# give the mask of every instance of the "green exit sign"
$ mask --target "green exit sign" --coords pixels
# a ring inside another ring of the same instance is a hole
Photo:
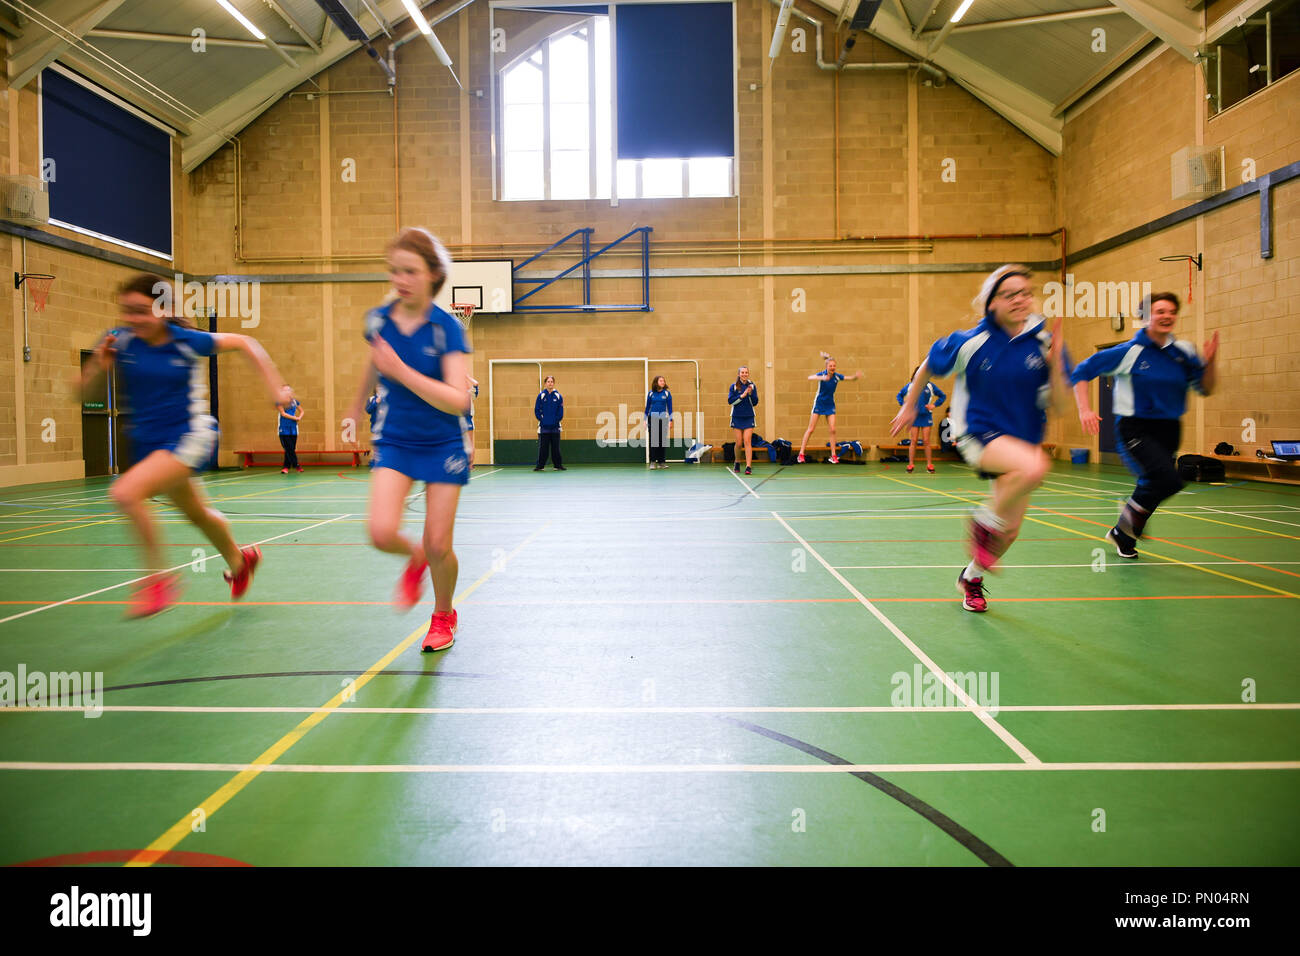
[[[107,405],[103,402],[83,402],[83,410],[105,410]]]

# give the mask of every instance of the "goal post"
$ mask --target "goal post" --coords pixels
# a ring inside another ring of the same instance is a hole
[[[557,390],[564,396],[563,457],[578,463],[649,462],[649,452],[643,405],[653,376],[664,375],[672,390],[674,371],[687,364],[690,370],[681,377],[682,393],[674,392],[674,423],[671,447],[682,451],[674,460],[683,461],[685,449],[700,435],[700,403],[698,363],[692,359],[654,359],[643,356],[614,356],[589,358],[547,357],[488,360],[488,453],[491,464],[531,464],[537,457],[537,423],[534,413],[534,401],[547,375],[555,375]],[[694,413],[681,409],[694,404]]]

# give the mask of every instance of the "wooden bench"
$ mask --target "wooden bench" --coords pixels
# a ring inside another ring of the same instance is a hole
[[[876,447],[882,456],[887,455],[906,455],[910,446],[899,444],[877,444]],[[942,451],[939,446],[931,444],[932,459],[947,460],[960,460],[960,455],[956,452]],[[1042,443],[1041,447],[1049,458],[1054,458],[1057,445],[1053,443]],[[917,457],[924,458],[924,446],[917,445]]]
[[[314,457],[319,458],[323,456],[340,456],[351,457],[351,467],[360,467],[362,460],[370,455],[370,449],[350,449],[346,450],[296,450],[300,464],[306,467],[337,465],[341,463],[321,460],[308,460]],[[236,451],[235,454],[241,458],[241,468],[262,467],[281,467],[285,456],[283,448],[275,450],[245,451]],[[256,456],[271,456],[274,460],[258,462]]]
[[[906,456],[911,446],[899,444],[878,444],[876,447],[882,458],[887,455],[896,456]],[[961,460],[957,453],[941,449],[939,445],[931,444],[931,459],[950,461]],[[925,450],[924,446],[916,445],[916,458],[924,461]]]
[[[1218,454],[1207,456],[1225,463],[1225,477],[1244,478],[1251,480],[1288,484],[1300,484],[1300,462],[1286,462],[1242,456],[1223,456]]]

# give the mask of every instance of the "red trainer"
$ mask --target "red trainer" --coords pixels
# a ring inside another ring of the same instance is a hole
[[[959,575],[957,582],[957,590],[963,594],[963,608],[968,611],[983,612],[987,611],[987,602],[984,596],[983,576],[972,579],[965,579],[963,570]]]
[[[454,635],[458,625],[457,613],[454,609],[449,612],[436,612],[432,615],[429,629],[422,643],[422,652],[435,652],[450,648],[454,643]]]
[[[231,600],[238,600],[245,594],[251,583],[256,568],[262,557],[260,549],[255,545],[240,549],[244,559],[244,565],[240,572],[233,574],[229,571],[223,572],[224,579],[231,584]]]
[[[908,464],[906,468],[906,472],[910,474],[914,471],[914,464]]]
[[[142,584],[133,595],[126,615],[127,619],[137,619],[151,616],[167,609],[174,604],[179,594],[179,585],[172,576],[168,575],[152,579]]]
[[[408,563],[399,581],[394,601],[395,606],[401,610],[407,610],[416,605],[420,600],[424,589],[428,568],[427,562],[412,558]]]
[[[971,535],[970,544],[970,552],[975,561],[979,566],[991,570],[995,568],[998,560],[1005,548],[1002,542],[1002,535],[972,517],[970,531]]]
[[[927,465],[927,471],[932,474],[935,473],[935,469],[933,465]]]

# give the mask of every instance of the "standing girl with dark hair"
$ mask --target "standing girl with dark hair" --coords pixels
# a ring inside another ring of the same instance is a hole
[[[974,328],[956,331],[934,343],[913,377],[903,407],[891,424],[891,436],[911,425],[930,375],[955,375],[951,417],[959,451],[970,466],[994,481],[991,503],[978,507],[971,518],[970,563],[959,575],[957,585],[967,611],[986,612],[983,578],[1016,539],[1032,494],[1050,469],[1050,462],[1041,446],[1048,406],[1061,414],[1068,405],[1067,362],[1059,318],[1050,334],[1041,315],[1035,314],[1030,270],[1020,265],[1005,265],[988,276],[972,304],[982,318]]]
[[[370,359],[351,410],[353,420],[359,419],[363,402],[378,381],[379,407],[372,435],[374,447],[369,520],[370,541],[380,550],[409,558],[399,582],[395,605],[404,610],[416,605],[422,595],[426,574],[432,578],[436,605],[421,650],[440,651],[452,646],[458,622],[453,603],[459,565],[453,549],[454,522],[461,488],[468,483],[469,465],[461,418],[470,410],[467,354],[470,350],[462,323],[433,302],[447,278],[451,260],[440,241],[423,229],[406,228],[387,245],[386,257],[396,299],[370,311],[365,318],[365,336],[371,347]],[[426,509],[422,539],[414,540],[401,532],[405,501],[415,480],[425,482]]]
[[[650,469],[667,469],[666,454],[672,424],[671,417],[673,413],[671,393],[663,376],[657,376],[647,396],[644,415],[647,427],[650,455]]]
[[[932,453],[929,439],[930,429],[933,425],[933,410],[947,400],[947,396],[932,383],[927,383],[920,399],[916,417],[911,429],[911,441],[906,472],[911,473],[914,469],[915,452],[919,443],[924,446],[927,470],[930,474],[935,472],[932,460]],[[898,405],[903,406],[912,379],[920,368],[918,365],[907,383],[897,394]]]
[[[288,474],[291,467],[296,469],[300,474],[303,470],[296,455],[296,444],[298,436],[298,422],[304,417],[301,404],[294,395],[291,387],[287,385],[282,389],[282,406],[279,411],[278,420],[279,439],[285,454],[281,474]]]
[[[109,493],[116,507],[131,521],[152,574],[136,591],[128,609],[128,617],[143,617],[162,611],[175,602],[180,590],[175,578],[165,574],[156,526],[147,502],[156,495],[166,495],[220,552],[230,568],[223,576],[230,583],[232,600],[246,593],[262,553],[256,545],[240,548],[234,541],[227,518],[210,507],[195,474],[211,459],[217,435],[208,400],[208,356],[218,352],[242,351],[261,376],[274,406],[281,401],[282,378],[260,344],[251,337],[227,333],[213,334],[186,327],[156,307],[157,276],[141,274],[124,283],[117,292],[123,323],[102,337],[83,373],[83,386],[117,363],[132,409],[130,436],[136,462],[114,481]]]
[[[745,475],[752,475],[752,435],[755,425],[755,407],[759,401],[757,386],[749,379],[749,370],[747,366],[741,366],[738,370],[738,377],[729,389],[728,402],[731,407],[731,419],[730,424],[735,433],[736,439],[735,448],[736,458],[734,469],[738,474],[740,470],[740,452],[743,444],[745,455]]]
[[[1098,435],[1100,418],[1090,407],[1087,382],[1101,375],[1114,376],[1113,406],[1120,457],[1138,480],[1115,526],[1105,536],[1116,548],[1120,557],[1137,558],[1136,543],[1142,536],[1149,517],[1159,505],[1184,487],[1175,467],[1188,388],[1208,397],[1213,391],[1217,376],[1218,331],[1205,345],[1203,361],[1192,343],[1177,339],[1174,334],[1180,304],[1176,294],[1169,292],[1156,294],[1145,307],[1148,324],[1128,342],[1097,352],[1079,364],[1071,377],[1081,425],[1087,434]]]

